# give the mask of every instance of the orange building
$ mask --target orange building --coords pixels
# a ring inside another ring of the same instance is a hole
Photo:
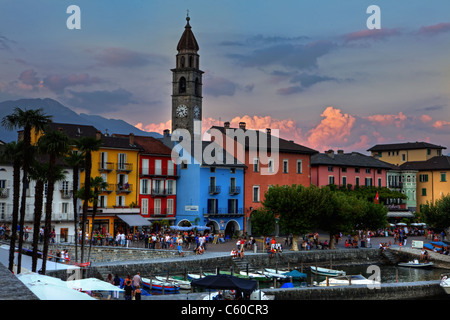
[[[230,128],[229,122],[225,122],[224,127],[213,126],[210,130],[213,139],[217,142],[217,138],[214,134],[214,129],[222,134],[223,139],[222,143],[227,152],[231,150],[238,160],[246,165],[244,176],[244,211],[245,215],[244,224],[244,232],[251,234],[250,216],[253,211],[262,207],[264,196],[269,187],[277,185],[292,185],[294,184],[308,186],[311,184],[311,156],[319,152],[317,151],[290,141],[271,135],[271,129],[267,128],[265,131],[255,130],[248,130],[245,123],[241,122],[238,128]],[[240,149],[245,151],[244,154],[240,154]]]

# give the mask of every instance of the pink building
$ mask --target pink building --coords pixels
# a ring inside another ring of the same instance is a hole
[[[349,153],[345,153],[340,149],[336,154],[332,149],[323,153],[316,154],[311,157],[311,183],[317,186],[323,186],[331,184],[339,186],[351,186],[353,188],[356,186],[362,186],[387,187],[387,171],[391,169],[390,165],[373,157],[364,155],[356,152]]]

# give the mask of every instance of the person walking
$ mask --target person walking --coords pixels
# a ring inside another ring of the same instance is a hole
[[[138,273],[133,277],[132,282],[133,282],[132,286],[133,284],[133,290],[134,290],[139,286],[140,286],[142,281],[140,276],[140,272],[136,272]]]
[[[117,287],[120,287],[121,283],[121,281],[120,277],[116,274],[113,280],[112,284]],[[115,299],[119,299],[119,291],[114,291],[114,297]]]
[[[128,273],[127,277],[124,282],[124,296],[125,300],[132,300],[133,289],[131,276]]]

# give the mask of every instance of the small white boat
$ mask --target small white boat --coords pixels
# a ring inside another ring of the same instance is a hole
[[[265,275],[264,275],[260,273],[250,272],[249,271],[248,275],[246,271],[240,271],[240,275],[247,276],[251,279],[261,281],[266,281],[271,279]]]
[[[421,263],[417,259],[408,262],[398,263],[398,266],[403,267],[421,268],[430,268],[434,266],[433,262],[427,262]]]
[[[336,270],[325,268],[311,266],[311,272],[315,274],[327,276],[342,276],[346,275],[346,272],[342,270]]]
[[[190,282],[186,280],[182,280],[176,279],[172,277],[155,276],[155,279],[164,282],[170,282],[175,284],[179,286],[180,289],[190,290],[191,288],[191,284]]]
[[[269,273],[278,274],[284,274],[289,272],[289,270],[283,270],[277,269],[265,268],[264,270]]]
[[[143,285],[152,289],[152,290],[156,290],[160,291],[164,290],[170,292],[176,292],[179,290],[179,286],[171,282],[164,281],[160,281],[155,279],[143,278],[141,278],[142,280]]]
[[[235,293],[234,293],[228,290],[224,290],[222,291],[217,291],[209,294],[204,297],[203,300],[236,300]],[[250,296],[250,300],[272,300],[270,297],[263,292],[259,290],[255,290]]]
[[[193,280],[199,279],[205,277],[205,275],[201,275],[201,276],[198,274],[196,274],[188,273],[187,276],[188,279],[192,281]]]
[[[328,279],[328,286],[337,286],[358,285],[377,285],[382,284],[378,281],[372,280],[370,280],[361,275],[346,275],[344,276],[332,277]],[[327,280],[325,280],[321,282],[320,281],[319,286],[327,286]]]
[[[447,294],[450,294],[450,278],[448,276],[444,276],[441,280],[440,285],[444,290]]]
[[[284,275],[278,273],[274,273],[265,271],[261,271],[257,272],[271,279],[276,278],[280,280],[284,280],[288,279],[288,277]]]

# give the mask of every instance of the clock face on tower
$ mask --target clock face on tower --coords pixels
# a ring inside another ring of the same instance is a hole
[[[187,106],[183,105],[179,105],[176,110],[176,112],[177,116],[183,118],[181,117],[186,117],[188,113],[188,109]]]
[[[197,106],[195,106],[194,109],[194,115],[195,119],[200,119],[200,108]]]

